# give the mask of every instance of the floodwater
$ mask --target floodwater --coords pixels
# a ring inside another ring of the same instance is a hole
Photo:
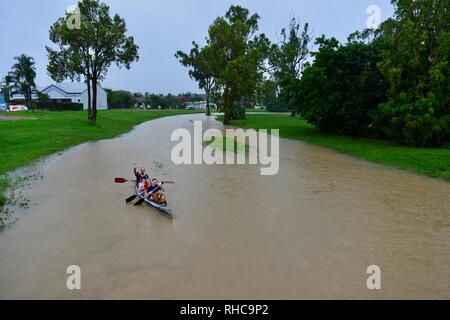
[[[261,176],[256,165],[174,165],[170,160],[171,149],[176,143],[169,141],[172,130],[183,127],[192,130],[192,120],[204,119],[204,127],[221,127],[218,122],[200,115],[184,115],[155,120],[141,125],[131,132],[116,139],[83,144],[44,161],[37,168],[45,177],[22,190],[28,194],[32,205],[15,225],[0,233],[0,298],[71,298],[228,299],[291,299],[316,298],[333,299],[450,298],[450,183],[373,164],[306,143],[280,140],[280,172],[275,176]],[[126,206],[124,199],[133,193],[131,184],[113,184],[113,177],[132,178],[131,167],[134,162],[147,165],[153,175],[169,180],[176,180],[176,184],[166,186],[169,203],[173,207],[174,219],[168,219],[147,206]],[[81,269],[81,290],[67,290],[66,284],[68,265],[78,265]],[[368,290],[366,268],[377,264],[381,269],[381,290]]]

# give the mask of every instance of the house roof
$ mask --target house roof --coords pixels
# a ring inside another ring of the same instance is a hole
[[[38,88],[38,91],[41,92],[46,90],[53,86],[58,88],[66,93],[81,93],[87,90],[87,88],[85,84],[81,83],[74,83],[65,82],[61,83],[55,83],[45,86]]]
[[[41,92],[51,87],[52,86],[56,87],[68,94],[72,94],[77,93],[79,94],[84,92],[87,90],[87,86],[85,83],[75,82],[64,82],[60,83],[55,83],[42,87],[39,88],[38,91]],[[100,84],[99,87],[101,88]]]

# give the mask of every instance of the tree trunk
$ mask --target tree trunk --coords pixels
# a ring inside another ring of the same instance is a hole
[[[31,88],[29,87],[27,88],[26,99],[26,105],[30,110],[31,108],[33,113],[34,113],[34,109],[32,105],[32,95]]]
[[[223,105],[224,117],[223,124],[225,125],[229,125],[230,123],[230,101],[229,90],[228,86],[225,86],[224,93],[224,101]]]
[[[206,91],[207,107],[206,105],[207,109],[207,114],[205,115],[209,116],[211,115],[210,106],[210,90],[208,90]]]
[[[294,102],[293,103],[291,98],[290,104],[292,105],[291,116],[293,117],[297,115],[298,114],[298,110],[297,106]]]
[[[90,80],[88,77],[87,81],[87,85],[88,99],[88,120],[92,119],[91,118],[91,100],[92,102],[91,94],[91,87]]]
[[[95,123],[96,122],[97,108],[97,80],[95,76],[94,76],[92,80],[92,107],[90,121]]]

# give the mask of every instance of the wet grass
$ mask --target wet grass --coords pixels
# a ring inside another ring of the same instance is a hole
[[[6,197],[4,193],[7,189],[10,184],[10,180],[8,178],[4,177],[0,177],[0,213],[1,211],[1,207],[5,204],[6,200]],[[0,223],[1,225],[1,220]]]
[[[10,182],[4,175],[8,172],[29,164],[40,158],[63,150],[70,147],[89,141],[113,138],[129,131],[136,125],[146,121],[168,116],[197,112],[199,111],[171,110],[103,110],[98,112],[97,123],[93,124],[88,121],[86,112],[76,111],[52,112],[45,111],[31,112],[18,112],[12,113],[0,112],[4,116],[20,116],[29,117],[34,119],[0,122],[0,148],[1,152],[0,171],[0,208],[6,201],[4,194]]]
[[[234,137],[224,136],[220,138],[222,139],[216,139],[216,138],[209,140],[204,140],[203,143],[203,147],[210,146],[214,149],[220,150],[223,151],[227,151],[229,150],[234,152],[234,154],[248,154],[250,150],[250,148],[249,144],[245,143],[245,144],[238,142]]]
[[[399,145],[393,142],[366,138],[351,137],[339,135],[327,134],[320,131],[305,121],[296,117],[280,114],[273,114],[269,115],[247,115],[247,119],[232,121],[232,124],[243,128],[266,129],[280,129],[280,137],[295,140],[300,140],[326,147],[354,156],[374,162],[399,168],[413,171],[427,175],[427,176],[439,178],[450,181],[450,148],[416,148]]]

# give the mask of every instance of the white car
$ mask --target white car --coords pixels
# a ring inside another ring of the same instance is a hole
[[[26,106],[22,105],[10,105],[9,107],[9,111],[28,111],[28,108]]]

